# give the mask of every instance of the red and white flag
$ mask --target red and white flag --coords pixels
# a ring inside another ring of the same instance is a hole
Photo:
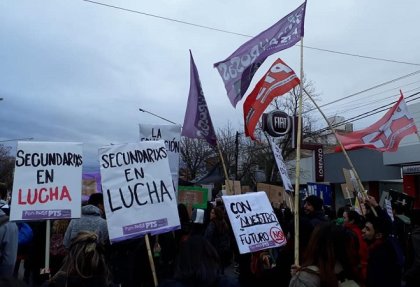
[[[243,105],[245,134],[255,141],[254,132],[255,128],[262,114],[274,98],[282,95],[286,93],[296,86],[299,85],[300,81],[292,69],[284,63],[281,59],[277,59],[266,74],[262,78],[256,85],[252,92],[247,97]]]
[[[397,150],[400,142],[405,136],[418,132],[413,118],[410,114],[408,110],[401,91],[400,90],[401,96],[397,102],[379,121],[368,127],[362,130],[343,135],[337,135],[339,140],[343,145],[346,150],[350,150],[364,147],[381,151],[393,152]]]

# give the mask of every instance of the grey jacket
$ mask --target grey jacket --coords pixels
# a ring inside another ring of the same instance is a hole
[[[98,237],[100,243],[104,244],[108,242],[109,238],[106,220],[101,217],[101,212],[99,208],[93,205],[87,205],[82,207],[82,214],[81,218],[77,219],[72,219],[65,233],[63,241],[64,246],[68,249],[70,246],[72,239],[77,236],[80,231],[91,231],[97,233]]]
[[[18,228],[16,223],[8,221],[4,222],[0,227],[0,277],[12,276],[17,256],[18,244]],[[1,219],[5,219],[6,215],[0,208],[0,219]]]

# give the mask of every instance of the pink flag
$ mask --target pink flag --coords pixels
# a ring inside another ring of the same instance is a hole
[[[300,82],[293,70],[280,59],[277,59],[267,72],[256,85],[253,91],[248,96],[245,101],[243,106],[244,114],[244,118],[245,134],[255,141],[254,132],[255,128],[261,116],[273,99],[286,93],[299,84]]]
[[[401,96],[397,102],[379,121],[368,127],[362,130],[343,135],[337,135],[339,140],[343,145],[346,150],[356,149],[364,147],[381,151],[393,152],[397,150],[400,142],[404,137],[413,133],[417,133],[417,128],[413,118],[409,113],[401,91],[400,90]],[[336,148],[337,152],[342,149]]]

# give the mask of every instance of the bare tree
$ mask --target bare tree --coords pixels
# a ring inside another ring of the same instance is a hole
[[[183,137],[181,139],[181,159],[186,167],[186,174],[187,180],[191,180],[205,173],[207,169],[207,163],[208,159],[214,157],[215,153],[214,149],[204,140],[194,139]]]
[[[1,183],[5,183],[8,188],[11,188],[13,184],[14,164],[14,157],[10,155],[11,147],[7,147],[3,145],[0,145],[0,181]]]

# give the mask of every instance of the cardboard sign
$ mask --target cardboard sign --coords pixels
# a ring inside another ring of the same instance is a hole
[[[350,191],[348,185],[346,184],[341,184],[341,187],[344,199],[350,199],[354,198],[353,192]]]
[[[352,193],[356,190],[355,189],[354,184],[357,184],[355,177],[352,170],[347,169],[343,168],[343,172],[345,179],[348,191]]]
[[[143,141],[145,142],[109,146],[99,149],[99,158],[105,209],[109,234],[112,243],[142,236],[148,233],[157,234],[180,228],[176,197],[171,175],[169,168],[168,155],[163,141]]]
[[[272,185],[264,183],[257,183],[257,190],[266,192],[270,202],[273,203],[279,204],[284,202],[286,193],[284,192],[284,188],[280,186]]]
[[[152,141],[163,140],[167,151],[171,174],[176,191],[178,190],[179,168],[180,147],[181,129],[181,125],[168,125],[146,124],[139,124],[140,141]]]
[[[286,238],[271,205],[265,192],[256,192],[247,194],[226,196],[222,197],[235,237],[239,250],[241,254],[282,246],[286,244]]]
[[[178,195],[178,203],[181,203],[185,204],[188,210],[190,215],[193,208],[205,209],[207,208],[208,190],[209,189],[195,186],[179,186]]]
[[[81,191],[83,158],[82,153],[82,143],[33,142],[18,142],[17,149],[11,207],[10,220],[16,221],[21,220],[39,220],[73,218],[79,218],[81,215]]]
[[[225,186],[222,188],[229,194],[227,195],[232,195],[241,194],[242,190],[241,189],[241,185],[240,181],[229,180],[225,180]],[[227,187],[228,185],[229,187],[229,188]]]

